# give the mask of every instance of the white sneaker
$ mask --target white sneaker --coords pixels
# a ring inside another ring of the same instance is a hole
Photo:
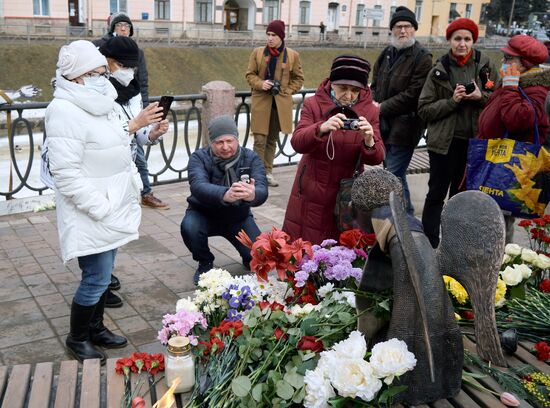
[[[271,173],[267,173],[266,175],[268,186],[275,187],[279,186],[279,184],[276,179],[275,179]]]

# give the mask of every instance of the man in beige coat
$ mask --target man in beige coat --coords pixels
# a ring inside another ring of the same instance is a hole
[[[267,46],[255,48],[250,57],[246,74],[246,78],[252,89],[251,110],[251,128],[254,138],[254,150],[261,158],[266,169],[268,185],[273,187],[278,185],[272,174],[273,164],[278,137],[280,131],[287,134],[292,133],[292,110],[293,106],[292,95],[302,87],[304,80],[299,54],[295,51],[286,47],[284,43],[285,33],[285,23],[280,20],[274,20],[267,26]]]

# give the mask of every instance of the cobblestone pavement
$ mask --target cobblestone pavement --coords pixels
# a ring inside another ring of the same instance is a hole
[[[0,365],[7,365],[52,361],[57,362],[71,358],[64,350],[64,341],[68,332],[70,303],[79,281],[80,271],[75,260],[63,265],[59,253],[55,210],[36,213],[29,212],[0,217],[0,360]],[[194,290],[192,278],[196,265],[180,236],[179,225],[187,205],[186,198],[190,191],[186,182],[154,187],[155,195],[171,204],[171,209],[163,211],[144,208],[140,230],[140,239],[121,248],[117,256],[115,272],[122,282],[122,289],[117,292],[125,302],[122,308],[106,309],[106,326],[128,338],[129,344],[124,349],[106,350],[109,357],[125,356],[137,350],[147,352],[160,352],[164,349],[156,339],[163,315],[174,310],[178,298],[192,295]],[[268,202],[252,211],[261,230],[268,231],[274,226],[281,228],[288,198],[297,166],[275,168],[274,174],[280,183],[280,187],[270,188]],[[210,238],[210,245],[216,257],[215,264],[235,274],[244,273],[238,252],[224,238]],[[420,193],[427,183],[427,175],[416,175],[408,179],[412,190],[418,192],[417,196],[423,198]],[[417,212],[421,211],[421,201],[414,204]],[[516,236],[521,237],[524,232],[518,231]]]

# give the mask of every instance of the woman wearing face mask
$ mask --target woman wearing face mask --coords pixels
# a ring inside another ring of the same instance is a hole
[[[46,110],[45,123],[48,140],[48,152],[49,164],[55,185],[58,231],[63,262],[77,257],[82,276],[71,305],[70,330],[66,342],[67,349],[79,360],[98,358],[104,363],[106,356],[97,346],[108,348],[124,347],[128,341],[123,337],[114,334],[103,325],[104,304],[117,250],[121,246],[138,238],[141,211],[138,199],[141,186],[141,181],[131,157],[128,135],[115,109],[116,91],[107,78],[107,61],[91,42],[80,40],[61,47],[57,64],[55,97]]]
[[[364,164],[375,165],[381,163],[385,154],[384,146],[379,133],[379,109],[373,104],[368,82],[370,67],[368,61],[354,55],[343,55],[334,59],[329,77],[322,82],[313,97],[306,99],[301,114],[300,120],[292,136],[291,143],[295,151],[303,155],[298,167],[288,204],[284,222],[283,230],[294,238],[302,238],[318,245],[325,239],[337,239],[339,234],[335,220],[334,209],[341,179],[352,177],[358,161],[360,173]],[[349,129],[346,119],[354,119],[353,129]]]
[[[142,100],[139,83],[135,77],[135,73],[139,62],[139,49],[135,41],[128,37],[120,36],[114,36],[100,46],[99,50],[107,59],[109,69],[111,73],[110,81],[118,93],[115,106],[123,122],[128,120],[128,132],[133,136],[132,143],[132,153],[135,158],[135,144],[148,145],[158,143],[158,138],[168,131],[168,119],[158,122],[162,116],[162,108],[158,108],[158,103],[152,103],[142,110]]]
[[[427,145],[430,163],[430,172],[428,190],[423,209],[422,220],[425,232],[434,248],[438,246],[441,214],[445,198],[450,197],[458,193],[464,178],[467,156],[468,140],[476,135],[478,118],[491,92],[498,77],[497,69],[487,56],[473,47],[478,37],[478,27],[475,22],[467,18],[458,18],[447,27],[446,36],[450,46],[449,52],[440,58],[429,73],[420,95],[418,103],[418,114],[427,123]]]

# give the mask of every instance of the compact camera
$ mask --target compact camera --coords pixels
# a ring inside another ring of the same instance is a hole
[[[474,82],[469,82],[467,83],[462,83],[459,85],[463,85],[465,88],[465,92],[466,94],[470,94],[475,91],[475,86]]]
[[[342,119],[343,123],[342,129],[345,130],[352,130],[356,131],[359,130],[359,120],[355,119]]]
[[[274,96],[279,94],[280,92],[280,88],[281,86],[280,81],[276,80],[272,80],[271,83],[272,83],[272,87],[270,89],[270,94]]]

